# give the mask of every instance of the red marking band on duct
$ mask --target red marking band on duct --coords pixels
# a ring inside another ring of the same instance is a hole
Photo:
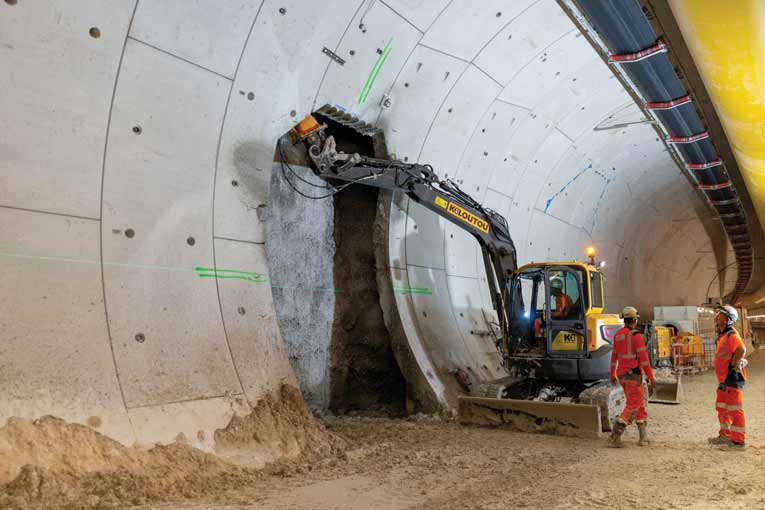
[[[691,102],[690,96],[688,95],[670,101],[664,102],[648,102],[645,107],[650,110],[667,110],[672,109],[677,107]]]
[[[609,57],[609,63],[630,63],[639,61],[659,53],[663,53],[667,52],[667,49],[663,42],[659,41],[653,46],[634,53],[624,54],[616,54]]]
[[[722,183],[716,184],[712,184],[708,185],[702,184],[698,185],[698,189],[703,190],[709,191],[714,190],[718,190],[730,187],[731,185],[731,181],[727,181]]]
[[[669,143],[678,144],[694,143],[694,142],[706,139],[710,137],[709,132],[705,131],[691,136],[685,137],[675,136],[668,139]]]
[[[690,163],[686,163],[686,169],[691,170],[702,170],[710,168],[721,165],[722,163],[721,159],[717,159],[706,163],[696,164]]]

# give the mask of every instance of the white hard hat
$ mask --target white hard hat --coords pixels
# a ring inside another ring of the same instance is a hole
[[[625,306],[621,313],[621,317],[624,319],[637,319],[639,316],[638,312],[636,308],[631,306]]]
[[[715,309],[715,311],[724,315],[728,318],[731,323],[735,323],[738,319],[738,313],[735,307],[728,305],[718,305]]]

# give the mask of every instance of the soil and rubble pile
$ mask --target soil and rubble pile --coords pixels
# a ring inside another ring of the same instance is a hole
[[[272,472],[284,472],[283,464],[310,461],[341,452],[344,447],[343,441],[327,431],[312,418],[297,389],[284,385],[276,397],[266,396],[245,417],[234,417],[226,428],[215,431],[216,449],[224,458],[199,450],[181,442],[152,448],[126,447],[86,426],[67,422],[51,415],[33,420],[11,418],[0,430],[0,509],[99,510],[122,508],[157,501],[197,497],[252,485]],[[256,468],[267,466],[265,471]]]

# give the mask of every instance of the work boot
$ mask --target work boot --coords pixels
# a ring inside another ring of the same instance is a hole
[[[637,423],[639,433],[639,437],[638,446],[649,446],[650,442],[647,435],[647,424],[644,422],[640,423]]]
[[[609,438],[610,446],[616,448],[620,448],[624,447],[621,437],[626,429],[626,424],[619,421],[616,421],[613,426],[612,432]]]
[[[731,440],[727,445],[724,445],[720,446],[720,449],[725,450],[742,451],[746,449],[746,446],[744,442],[736,442]]]
[[[716,437],[708,438],[708,443],[711,445],[720,445],[727,446],[731,444],[732,444],[732,442],[727,436],[719,435]]]

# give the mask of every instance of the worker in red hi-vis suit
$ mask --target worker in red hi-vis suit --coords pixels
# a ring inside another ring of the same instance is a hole
[[[738,314],[735,308],[729,305],[723,305],[716,308],[715,325],[719,334],[714,362],[715,371],[718,382],[716,402],[716,406],[720,428],[717,437],[710,438],[707,442],[733,449],[745,449],[745,416],[743,408],[743,388],[747,379],[746,368],[747,360],[743,358],[746,352],[745,346],[738,333],[732,325],[738,320]]]
[[[617,331],[614,338],[611,360],[611,380],[613,384],[619,383],[623,387],[626,398],[626,404],[625,408],[613,425],[612,433],[609,439],[612,445],[616,447],[624,447],[621,438],[628,424],[635,420],[639,431],[639,446],[645,446],[649,444],[646,427],[647,415],[645,408],[645,398],[643,386],[643,373],[647,377],[651,392],[655,387],[655,381],[642,335],[639,331],[634,329],[637,324],[638,316],[637,310],[633,307],[627,305],[621,313],[625,326]]]

